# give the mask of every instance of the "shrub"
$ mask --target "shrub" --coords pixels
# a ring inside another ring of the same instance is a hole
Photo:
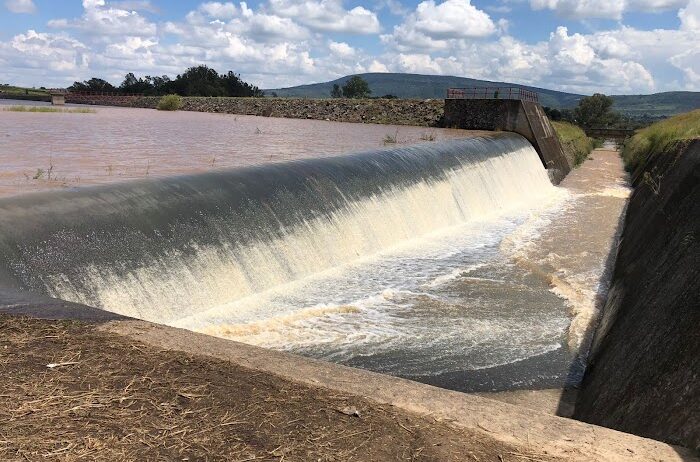
[[[658,122],[638,131],[634,136],[625,142],[622,153],[627,171],[632,171],[645,164],[647,159],[651,154],[664,151],[673,142],[679,140],[700,137],[700,110],[695,110]]]
[[[182,104],[182,100],[180,96],[175,94],[171,94],[162,97],[159,101],[157,107],[158,110],[169,111],[176,111],[180,108]]]
[[[575,168],[587,159],[594,146],[593,140],[587,136],[581,128],[568,122],[552,122],[563,149],[569,158],[573,159]]]

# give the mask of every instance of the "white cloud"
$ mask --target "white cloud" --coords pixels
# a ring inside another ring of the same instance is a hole
[[[111,6],[121,9],[137,11],[146,11],[152,13],[160,13],[160,10],[155,6],[154,6],[150,0],[119,0],[110,2]]]
[[[679,10],[678,16],[681,21],[681,27],[683,30],[694,31],[700,31],[700,0],[690,0],[684,9]]]
[[[156,34],[156,25],[150,22],[137,12],[119,8],[114,8],[106,5],[104,0],[83,0],[84,14],[79,18],[70,20],[66,19],[49,20],[48,25],[55,29],[76,29],[82,32],[96,36],[133,36],[148,37]]]
[[[565,27],[560,27],[551,33],[548,40],[534,44],[527,44],[509,36],[502,36],[496,41],[476,41],[464,39],[444,41],[446,49],[433,49],[430,53],[422,52],[420,47],[411,52],[405,43],[389,42],[388,46],[395,46],[396,52],[385,54],[384,59],[390,71],[459,75],[489,80],[508,81],[529,84],[567,91],[587,93],[601,91],[617,93],[630,92],[648,92],[654,90],[657,85],[649,69],[655,69],[657,62],[649,59],[648,53],[640,55],[633,52],[635,41],[649,41],[652,35],[642,32],[643,38],[638,37],[639,31],[627,30],[625,34],[570,34]],[[667,60],[675,53],[666,49],[662,54],[666,67],[673,65]]]
[[[420,3],[414,12],[407,16],[404,22],[394,27],[391,34],[385,34],[380,37],[383,43],[401,52],[412,53],[417,52],[426,53],[447,50],[455,45],[454,40],[483,38],[496,33],[498,28],[486,13],[471,5],[470,0],[447,0],[437,5],[433,0],[427,0]],[[498,26],[507,27],[507,23],[503,23]]]
[[[342,58],[349,58],[355,56],[356,50],[345,42],[338,42],[330,41],[329,48],[333,54]]]
[[[593,33],[573,33],[565,27],[554,28],[547,39],[530,44],[508,34],[506,17],[494,20],[467,0],[425,0],[406,13],[399,24],[376,40],[379,50],[371,45],[372,37],[353,42],[352,34],[375,34],[381,28],[376,14],[362,7],[346,8],[342,0],[265,0],[253,9],[245,2],[203,2],[184,16],[156,24],[140,11],[156,11],[149,0],[83,0],[84,12],[79,18],[50,20],[51,34],[31,30],[0,43],[0,79],[19,83],[60,86],[97,75],[118,84],[126,72],[155,75],[180,73],[187,67],[204,63],[222,72],[231,69],[256,85],[268,88],[328,80],[362,72],[408,72],[457,75],[492,80],[516,82],[575,92],[635,93],[682,88],[700,90],[700,0],[686,0],[679,12],[680,29],[645,31],[622,25]],[[679,4],[674,0],[615,0],[607,5],[606,15],[622,14],[642,5],[659,9]],[[547,8],[562,10],[569,0],[529,0]],[[572,14],[584,15],[597,0],[583,0]],[[377,0],[377,7],[390,8],[388,0]]]
[[[389,72],[389,71],[386,65],[380,62],[375,59],[371,62],[367,68],[368,73],[369,72],[380,73],[385,73]]]
[[[593,18],[621,19],[624,13],[631,11],[652,12],[668,10],[678,8],[684,5],[687,0],[530,0],[531,7],[536,10],[548,9],[554,11],[561,16],[574,19]]]
[[[272,13],[277,15],[291,18],[312,29],[319,31],[341,32],[355,34],[374,34],[380,31],[379,19],[375,13],[363,7],[358,6],[349,10],[344,9],[341,0],[269,0],[269,8]]]
[[[422,1],[417,7],[413,19],[415,29],[434,39],[466,38],[485,37],[496,32],[496,27],[488,15],[470,4],[470,0],[447,0],[437,5],[433,0]]]
[[[83,43],[62,34],[42,33],[30,30],[25,33],[16,35],[8,42],[0,42],[0,63],[5,64],[0,67],[0,79],[7,81],[25,81],[29,76],[38,80],[44,85],[52,85],[59,84],[72,76],[79,75],[87,71],[89,62],[88,49]]]
[[[215,2],[207,2],[199,5],[199,10],[211,17],[221,19],[229,19],[234,17],[237,13],[237,9],[234,4],[229,2],[225,3]]]
[[[397,0],[378,0],[376,3],[376,9],[379,10],[387,8],[391,14],[398,16],[403,16],[409,13],[410,9],[405,6],[401,1]]]
[[[33,0],[5,0],[5,6],[10,12],[17,13],[26,13],[31,14],[36,12],[36,7]]]

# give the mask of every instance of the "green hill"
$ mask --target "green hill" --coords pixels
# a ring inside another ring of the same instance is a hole
[[[563,92],[523,85],[449,76],[392,73],[367,73],[359,75],[368,82],[374,96],[381,96],[389,94],[402,98],[444,98],[447,89],[452,87],[511,86],[538,92],[541,105],[561,109],[575,107],[583,95]],[[615,109],[631,116],[641,116],[647,114],[654,117],[671,115],[700,108],[700,92],[667,92],[648,95],[613,95],[615,102]],[[346,76],[332,81],[286,88],[264,90],[269,95],[273,92],[282,97],[328,98],[334,83],[342,86],[351,76]]]

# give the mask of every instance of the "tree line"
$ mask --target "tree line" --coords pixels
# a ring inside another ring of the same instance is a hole
[[[545,107],[543,109],[550,120],[557,121],[561,120],[576,124],[582,127],[587,128],[610,127],[610,128],[629,127],[632,121],[626,119],[618,112],[612,109],[614,102],[612,97],[599,93],[595,93],[594,95],[581,98],[575,108],[558,110],[560,109]]]
[[[184,72],[173,79],[166,75],[152,77],[148,76],[139,79],[132,73],[128,73],[120,85],[116,87],[104,79],[93,78],[81,82],[77,81],[67,89],[71,91],[96,92],[136,93],[151,96],[174,94],[182,96],[218,96],[241,97],[262,97],[265,93],[256,86],[242,80],[239,74],[230,71],[225,74],[220,74],[215,70],[205,65],[200,65],[189,68]]]

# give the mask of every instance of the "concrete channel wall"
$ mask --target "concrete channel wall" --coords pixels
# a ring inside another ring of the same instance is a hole
[[[612,282],[602,319],[595,336],[590,363],[584,378],[574,417],[581,420],[700,450],[700,138],[690,142],[679,143],[665,152],[652,156],[642,170],[635,173],[634,183],[635,189],[630,199]]]

